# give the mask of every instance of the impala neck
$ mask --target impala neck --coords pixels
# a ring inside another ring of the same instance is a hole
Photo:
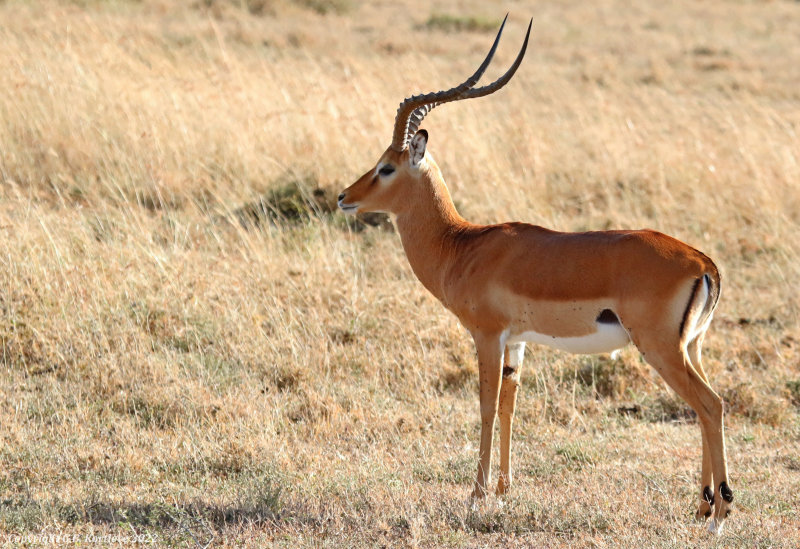
[[[438,167],[428,154],[418,180],[413,183],[418,186],[396,212],[395,224],[401,239],[403,247],[413,271],[423,285],[441,301],[444,301],[442,282],[442,273],[452,248],[446,241],[454,234],[468,224],[458,213]]]

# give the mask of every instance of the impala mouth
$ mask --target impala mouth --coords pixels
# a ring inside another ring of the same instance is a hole
[[[348,204],[341,202],[343,201],[338,201],[338,207],[346,214],[355,214],[358,209],[359,204]]]

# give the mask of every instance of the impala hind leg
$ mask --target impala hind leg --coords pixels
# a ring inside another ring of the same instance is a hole
[[[676,351],[674,352],[648,352],[645,358],[659,373],[672,389],[694,409],[700,422],[703,436],[707,442],[713,478],[717,485],[713,498],[714,504],[713,518],[709,524],[708,531],[720,534],[724,520],[728,515],[733,496],[727,481],[727,468],[724,438],[723,415],[723,401],[694,368],[685,353]]]
[[[699,521],[703,521],[711,516],[714,505],[713,477],[712,470],[711,456],[707,438],[704,430],[701,428],[703,452],[701,475],[700,502],[695,517]],[[708,378],[702,365],[701,354],[702,345],[705,333],[702,333],[687,345],[687,355],[691,364],[698,375],[708,384]]]
[[[480,333],[473,333],[473,337],[477,351],[479,367],[480,403],[481,427],[480,452],[477,476],[472,494],[473,499],[481,499],[485,497],[487,492],[487,486],[490,482],[490,478],[494,422],[497,414],[501,380],[503,347],[499,335],[488,335]]]
[[[496,494],[503,495],[509,490],[512,480],[510,462],[512,431],[517,395],[520,381],[520,372],[524,356],[525,342],[506,345],[503,362],[502,377],[502,382],[500,390],[498,414],[500,425],[500,472],[497,485]]]

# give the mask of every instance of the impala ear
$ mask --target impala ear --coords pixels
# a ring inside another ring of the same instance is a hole
[[[422,128],[414,135],[409,144],[409,161],[411,165],[415,167],[418,166],[421,161],[424,157],[428,138],[428,132]]]

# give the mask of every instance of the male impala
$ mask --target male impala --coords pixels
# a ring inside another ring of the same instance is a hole
[[[479,362],[481,428],[480,459],[472,497],[483,498],[490,480],[491,454],[495,416],[499,414],[501,458],[497,495],[506,493],[511,485],[510,450],[512,425],[525,342],[539,343],[575,353],[606,353],[633,342],[647,361],[696,412],[701,426],[703,447],[701,498],[696,517],[701,520],[712,515],[708,530],[719,533],[733,498],[728,481],[723,428],[723,401],[710,387],[701,363],[701,346],[720,294],[720,274],[711,259],[681,241],[652,230],[563,233],[520,222],[484,226],[470,223],[457,213],[436,161],[426,150],[428,133],[417,128],[428,111],[443,103],[488,95],[502,88],[513,76],[524,57],[531,26],[514,64],[500,79],[484,87],[474,87],[492,60],[505,20],[487,57],[475,73],[462,84],[449,90],[414,96],[403,101],[397,112],[392,143],[374,167],[339,195],[339,208],[348,213],[382,211],[394,214],[396,227],[413,271],[425,287],[457,317],[474,338]]]

